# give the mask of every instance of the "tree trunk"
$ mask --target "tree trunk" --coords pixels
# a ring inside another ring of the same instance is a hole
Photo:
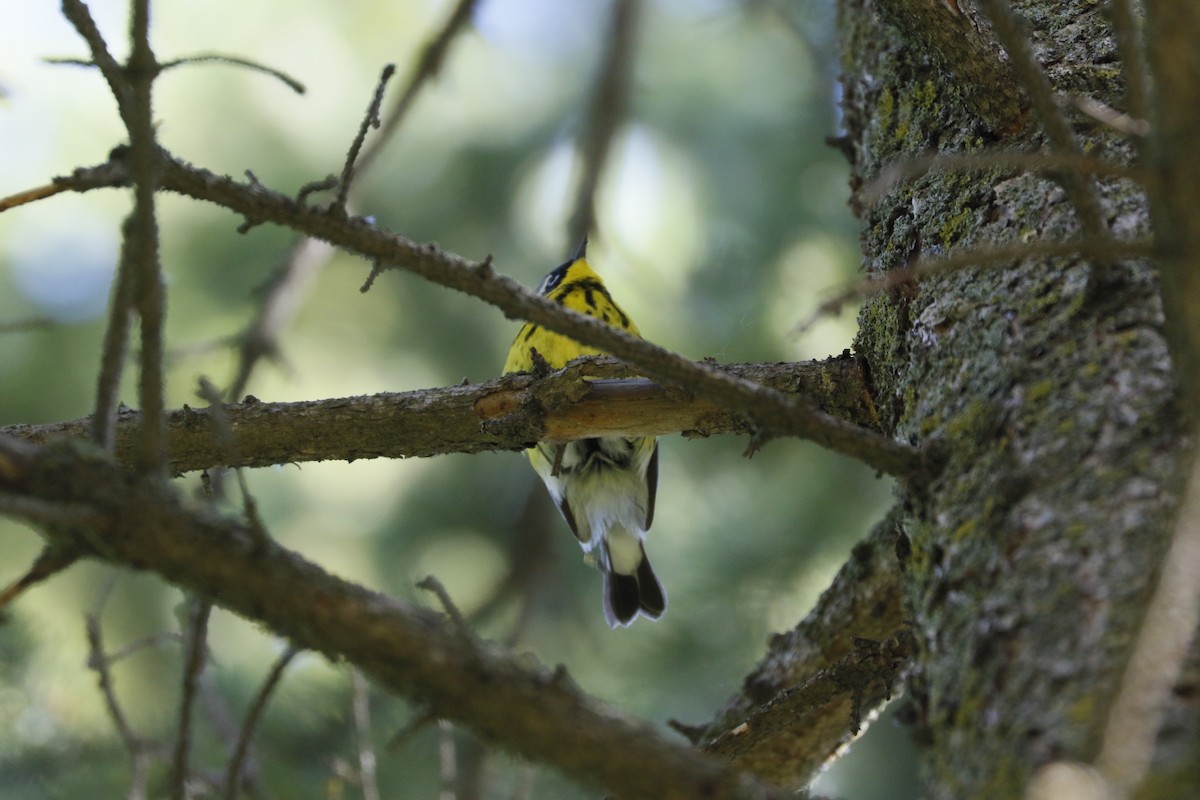
[[[936,480],[902,489],[902,533],[910,549],[902,580],[919,652],[908,685],[909,712],[920,745],[929,798],[1020,797],[1037,767],[1058,759],[1092,761],[1170,535],[1188,455],[1155,269],[1149,262],[1057,257],[1032,258],[920,278],[870,300],[863,309],[856,349],[866,359],[876,405],[886,428],[911,444],[941,443],[948,462]],[[895,0],[847,0],[840,4],[846,137],[856,190],[870,182],[890,163],[931,153],[1038,152],[1047,142],[1028,97],[1015,97],[1009,57],[974,4]],[[888,187],[877,199],[858,195],[865,270],[877,276],[933,257],[1012,244],[1061,241],[1087,233],[1083,215],[1055,180],[994,158],[973,172],[939,171]],[[1122,83],[1112,30],[1099,3],[1040,0],[1015,4],[1031,35],[1034,52],[1054,90],[1122,107]],[[1156,755],[1155,796],[1200,797],[1195,668],[1182,682],[1168,723],[1176,737]],[[1095,179],[1102,226],[1123,240],[1149,233],[1146,197],[1131,179]],[[1073,112],[1067,112],[1084,152],[1120,164],[1132,163],[1135,150],[1125,136]]]

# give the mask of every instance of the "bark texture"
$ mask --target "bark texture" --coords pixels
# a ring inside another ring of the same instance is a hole
[[[1053,759],[1091,760],[1168,539],[1187,451],[1154,267],[1141,261],[1098,263],[1067,256],[955,272],[911,283],[865,304],[856,348],[865,360],[884,428],[914,446],[940,441],[949,464],[937,479],[903,490],[901,528],[912,549],[901,581],[919,650],[909,682],[909,712],[924,758],[929,798],[1020,797],[1033,771]],[[987,147],[1034,153],[1045,144],[1033,114],[1007,102],[1011,89],[981,105],[979,85],[923,29],[932,14],[963,37],[991,43],[990,26],[970,3],[960,2],[961,15],[930,1],[920,14],[909,1],[849,0],[840,4],[847,135],[856,187],[896,160],[929,153],[982,153]],[[935,172],[893,188],[861,211],[864,269],[878,275],[929,257],[1004,244],[1066,239],[1080,233],[1079,217],[1051,177],[1007,170],[998,162],[973,174]],[[1029,30],[1037,59],[1055,89],[1121,106],[1122,85],[1112,32],[1100,4],[1033,0],[1014,4]],[[1128,179],[1104,178],[1094,183],[1105,225],[1117,237],[1145,234],[1150,229],[1146,198]],[[1083,119],[1070,119],[1086,153],[1121,162],[1131,162],[1134,150],[1116,133]],[[1200,796],[1194,774],[1164,796]],[[1001,65],[1010,58],[998,44],[988,44],[987,55]],[[979,109],[1018,109],[1009,119],[981,115]]]

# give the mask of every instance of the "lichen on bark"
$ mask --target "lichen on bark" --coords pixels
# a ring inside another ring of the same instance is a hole
[[[1087,761],[1095,755],[1104,721],[1168,539],[1187,447],[1163,325],[1157,274],[1148,262],[1099,265],[1074,256],[960,271],[907,284],[865,303],[855,348],[865,359],[882,422],[898,439],[917,445],[940,441],[949,463],[934,481],[902,489],[903,529],[913,549],[902,583],[919,650],[908,693],[930,797],[1018,797],[1037,766],[1062,757]],[[938,57],[912,44],[925,41],[897,10],[911,3],[842,2],[845,125],[854,152],[852,186],[868,182],[890,161],[918,154],[987,152],[985,147],[1034,152],[1044,145],[1037,126],[1019,118],[1006,125],[979,116],[979,86],[964,86]],[[891,189],[861,212],[864,270],[878,274],[953,251],[1079,235],[1079,223],[1062,189],[1048,176],[1016,173],[998,163],[969,174],[936,171]],[[1107,103],[1118,102],[1122,91],[1112,63],[1112,34],[1098,4],[1027,1],[1016,5],[1029,24],[1038,57],[1056,89],[1090,94]],[[1108,229],[1125,237],[1148,232],[1146,200],[1130,181],[1114,179],[1095,184]],[[1124,162],[1132,149],[1116,134],[1080,118],[1071,121],[1087,152]],[[966,27],[985,37],[988,27],[964,1]]]

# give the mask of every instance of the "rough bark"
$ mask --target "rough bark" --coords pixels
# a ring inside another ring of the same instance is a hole
[[[315,461],[423,457],[455,452],[475,453],[493,450],[521,450],[540,440],[565,441],[600,432],[625,435],[663,435],[679,433],[689,436],[755,432],[754,423],[698,395],[665,389],[645,379],[595,380],[630,375],[630,369],[609,359],[588,358],[540,379],[528,374],[510,375],[494,381],[443,388],[299,402],[265,402],[253,397],[214,409],[186,407],[165,413],[169,472],[176,474],[217,466],[254,467]],[[846,354],[820,362],[726,365],[721,371],[806,400],[824,412],[867,428],[876,427],[859,362]],[[86,438],[93,425],[93,417],[40,425],[19,424],[0,428],[0,433],[40,444],[59,438]],[[114,453],[120,462],[133,465],[141,413],[122,406],[114,427]]]
[[[855,347],[865,359],[885,430],[916,446],[940,440],[949,463],[937,480],[903,490],[901,528],[912,552],[902,581],[919,653],[907,687],[930,798],[1019,797],[1038,766],[1055,759],[1091,760],[1168,538],[1187,451],[1154,267],[1140,261],[1100,262],[1063,256],[938,275],[868,301]],[[992,146],[1031,153],[1044,145],[1041,129],[1023,112],[1006,121],[981,117],[978,85],[966,85],[907,10],[913,3],[859,0],[841,3],[846,125],[855,185],[869,182],[888,162],[930,152],[975,153]],[[1048,177],[1013,172],[998,164],[974,174],[934,173],[892,188],[861,212],[865,269],[878,275],[930,256],[1014,242],[1064,239],[1080,232],[1078,217],[1059,185]],[[1119,107],[1122,91],[1112,32],[1099,4],[1026,1],[1015,6],[1031,29],[1035,52],[1053,87]],[[1115,235],[1145,234],[1150,226],[1145,196],[1131,181],[1105,178],[1095,182],[1105,225]],[[1087,152],[1121,162],[1131,161],[1133,148],[1116,133],[1080,119],[1071,121]],[[989,37],[990,26],[964,1],[961,15],[943,15],[964,37]],[[1200,796],[1194,772],[1165,796]],[[1009,57],[994,43],[989,56],[1002,63]]]

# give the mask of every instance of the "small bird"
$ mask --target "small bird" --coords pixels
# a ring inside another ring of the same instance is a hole
[[[585,553],[585,559],[597,565],[603,574],[603,603],[605,618],[610,627],[629,626],[639,614],[655,620],[666,610],[666,596],[645,553],[644,538],[653,520],[658,470],[658,451],[655,437],[630,437],[602,436],[560,444],[541,442],[525,452]],[[539,285],[538,292],[549,299],[640,337],[637,326],[614,301],[599,275],[587,264],[586,237],[567,261],[550,272]],[[504,373],[532,370],[536,352],[550,368],[559,369],[576,357],[604,353],[531,322],[521,327],[505,361]]]

